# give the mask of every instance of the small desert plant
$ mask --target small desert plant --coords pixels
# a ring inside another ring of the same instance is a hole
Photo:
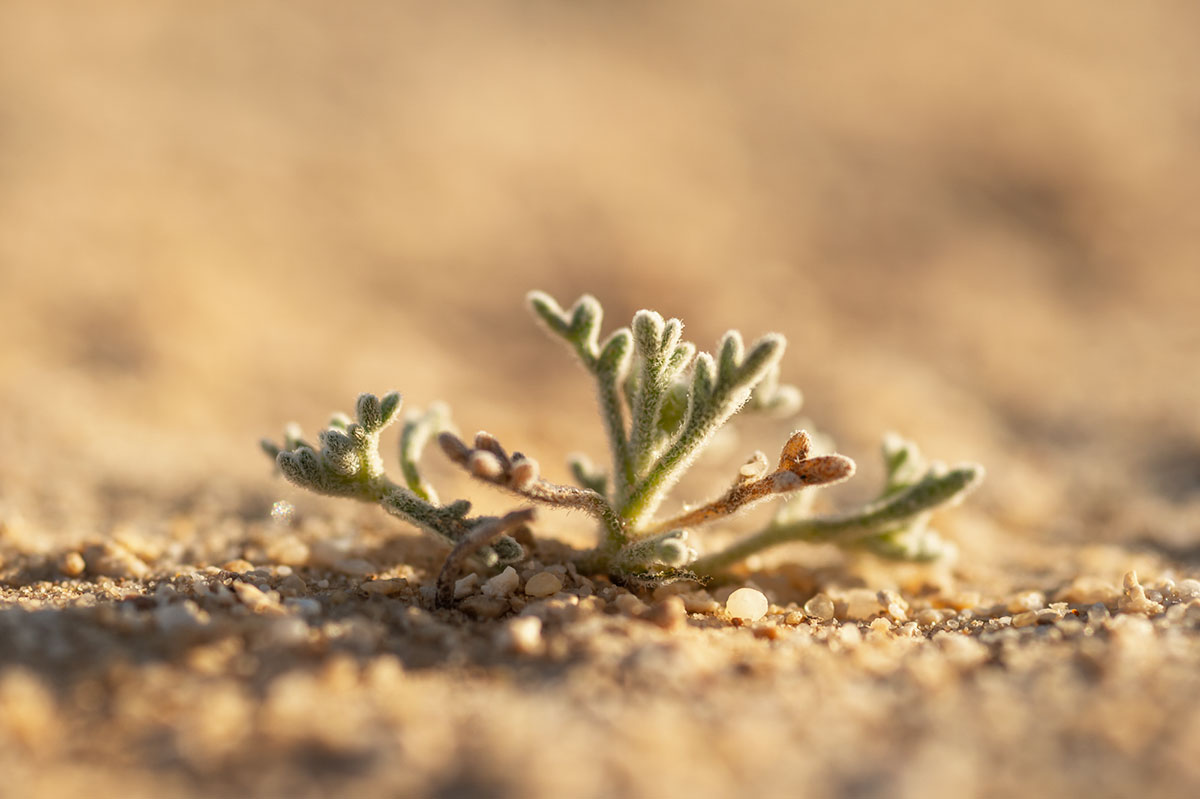
[[[469,445],[449,430],[444,405],[406,418],[399,455],[405,484],[394,483],[385,476],[378,450],[379,432],[397,416],[399,394],[359,396],[356,421],[336,416],[315,447],[301,441],[298,430],[289,430],[283,447],[263,442],[286,478],[315,492],[372,501],[449,543],[454,548],[439,578],[439,600],[449,602],[453,579],[465,559],[477,554],[487,566],[520,560],[524,552],[513,537],[533,519],[531,508],[498,517],[468,517],[470,504],[462,499],[443,506],[421,477],[416,464],[424,445],[435,434],[444,453],[476,478],[538,504],[583,510],[596,518],[603,533],[597,548],[579,555],[580,568],[622,579],[713,575],[766,548],[791,541],[825,541],[861,547],[887,557],[924,560],[941,554],[940,541],[926,526],[931,511],[959,499],[982,478],[983,468],[970,463],[951,468],[924,463],[914,445],[895,436],[885,437],[883,451],[888,478],[878,499],[858,509],[830,516],[808,516],[806,501],[789,501],[766,527],[723,550],[698,558],[688,543],[689,531],[737,513],[762,500],[844,480],[854,474],[855,462],[839,454],[813,455],[811,437],[803,429],[788,436],[774,469],[759,451],[740,468],[730,489],[711,501],[662,520],[655,515],[664,498],[719,428],[743,407],[791,415],[800,407],[800,392],[777,381],[786,340],[779,334],[767,334],[747,348],[736,330],[724,334],[713,356],[682,340],[682,322],[645,310],[601,341],[602,310],[595,298],[583,296],[567,311],[542,292],[529,294],[530,306],[551,332],[565,340],[595,379],[612,461],[606,472],[579,455],[569,462],[578,487],[553,483],[542,477],[536,461],[518,452],[509,453],[492,435],[480,432]]]

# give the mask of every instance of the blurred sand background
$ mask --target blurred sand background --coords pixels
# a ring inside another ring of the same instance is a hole
[[[157,2],[55,3],[9,0],[0,6],[0,507],[8,564],[135,526],[152,530],[206,502],[236,519],[259,520],[284,495],[307,514],[388,522],[292,491],[273,479],[255,441],[295,419],[312,430],[361,391],[401,390],[411,406],[446,398],[464,431],[486,428],[537,457],[553,477],[569,450],[603,451],[586,379],[528,318],[522,296],[541,287],[567,303],[585,291],[600,297],[614,325],[642,306],[685,319],[691,339],[709,348],[726,328],[787,334],[784,378],[805,390],[805,414],[860,463],[861,478],[838,496],[865,497],[879,474],[873,453],[883,430],[903,431],[934,457],[985,463],[987,485],[939,528],[960,546],[959,579],[984,594],[1068,578],[1091,563],[1109,581],[1135,560],[1189,575],[1200,569],[1200,83],[1200,8],[1185,2],[1127,4],[462,2]],[[783,429],[760,426],[742,449],[773,449]]]

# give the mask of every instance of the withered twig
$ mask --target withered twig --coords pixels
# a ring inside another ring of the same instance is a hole
[[[475,527],[460,540],[446,558],[437,578],[436,602],[438,607],[449,607],[453,605],[455,584],[466,561],[480,549],[501,535],[505,534],[531,522],[537,514],[532,507],[509,512],[504,516],[484,521]]]
[[[444,431],[438,438],[439,445],[450,459],[464,468],[474,477],[533,501],[556,507],[583,510],[603,522],[610,541],[625,542],[625,535],[623,522],[604,496],[593,490],[554,483],[541,477],[538,463],[519,452],[508,453],[495,437],[485,432],[478,432],[472,449],[454,434]]]
[[[702,506],[685,512],[673,518],[653,524],[645,533],[652,534],[672,529],[692,527],[734,514],[746,506],[775,494],[785,494],[808,486],[825,485],[841,481],[853,475],[856,466],[852,460],[842,455],[808,457],[812,442],[806,431],[802,430],[792,434],[782,449],[777,469],[767,475],[767,459],[760,451],[743,466],[735,483],[724,495]]]

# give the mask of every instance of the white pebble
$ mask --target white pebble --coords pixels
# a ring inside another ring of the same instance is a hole
[[[752,588],[740,588],[731,593],[726,602],[726,610],[733,617],[749,621],[757,621],[767,613],[768,603],[766,596],[761,592]]]
[[[545,597],[556,593],[563,588],[562,580],[554,573],[547,571],[543,571],[530,577],[525,586],[525,593],[532,597]]]
[[[473,594],[478,586],[479,579],[477,574],[473,572],[455,581],[454,594],[454,599],[461,599]]]
[[[504,571],[488,580],[482,587],[483,594],[490,597],[508,597],[519,585],[520,579],[513,566],[507,566]]]
[[[1142,613],[1148,615],[1154,615],[1163,612],[1163,605],[1147,597],[1145,589],[1139,582],[1135,571],[1128,571],[1124,577],[1124,596],[1118,600],[1118,608],[1127,613]]]

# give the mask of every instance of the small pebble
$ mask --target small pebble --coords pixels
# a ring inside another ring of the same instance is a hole
[[[1163,612],[1163,606],[1147,597],[1144,587],[1140,585],[1135,571],[1128,571],[1124,577],[1124,596],[1118,600],[1118,608],[1122,611],[1128,613],[1140,613],[1148,615],[1154,615]]]
[[[1200,598],[1200,580],[1187,578],[1178,582],[1175,587],[1175,593],[1180,602],[1187,602],[1193,599]]]
[[[766,615],[768,608],[768,602],[766,596],[756,589],[743,587],[738,589],[731,593],[726,602],[726,610],[733,617],[748,621],[756,621]]]
[[[520,579],[513,566],[507,566],[504,571],[485,582],[482,587],[482,591],[485,596],[500,598],[506,597],[513,593],[519,585]]]
[[[974,667],[985,661],[988,655],[988,647],[971,636],[942,632],[935,635],[933,639],[944,654],[949,662],[961,667]]]
[[[1200,622],[1200,600],[1193,600],[1185,607],[1187,607],[1184,618],[1192,622]]]
[[[273,620],[265,630],[263,634],[264,640],[273,645],[287,647],[297,646],[307,642],[309,637],[309,625],[301,619],[296,617],[284,616]]]
[[[454,590],[454,599],[461,599],[475,593],[479,584],[479,576],[473,572],[455,581]]]
[[[941,615],[937,609],[927,608],[919,611],[915,616],[915,620],[920,626],[927,627],[931,627],[937,625],[941,620]]]
[[[824,622],[832,620],[834,616],[835,608],[833,601],[827,594],[822,593],[818,593],[807,601],[804,606],[804,612],[810,618],[817,621]]]
[[[1045,607],[1046,599],[1045,595],[1039,591],[1026,591],[1018,594],[1007,602],[1006,606],[1006,610],[1013,614],[1019,614],[1028,611],[1036,611]]]
[[[377,571],[375,565],[361,558],[346,558],[336,561],[333,565],[333,569],[338,572],[347,576],[364,577],[369,575]]]
[[[591,604],[586,609],[580,599],[572,594],[563,594],[556,597],[551,597],[539,602],[530,603],[520,611],[522,616],[534,616],[545,622],[567,622],[585,615],[590,612]],[[514,598],[510,600],[514,610],[518,610],[518,598]]]
[[[272,562],[292,566],[302,566],[308,563],[311,553],[308,545],[295,536],[289,535],[271,541],[265,546],[266,554]]]
[[[755,638],[765,640],[778,640],[783,636],[783,632],[776,624],[770,623],[757,626],[753,629],[753,634]]]
[[[69,577],[75,577],[80,575],[85,571],[86,565],[83,556],[78,552],[72,551],[64,554],[59,561],[58,568],[65,575]]]
[[[616,607],[618,611],[625,615],[634,616],[640,615],[646,608],[645,603],[636,596],[630,593],[623,593],[616,596],[612,603]]]
[[[502,597],[483,595],[473,595],[462,600],[458,605],[459,609],[477,619],[494,619],[502,615],[510,609],[509,601]]]
[[[145,562],[127,548],[115,542],[109,542],[88,547],[83,554],[88,570],[97,575],[115,578],[143,578],[149,574],[150,568]]]
[[[529,596],[538,598],[553,595],[562,589],[563,583],[559,576],[549,571],[543,571],[530,577],[525,586],[525,593]]]
[[[886,633],[890,631],[891,627],[891,623],[885,618],[881,617],[877,617],[869,625],[870,630],[875,633]]]
[[[642,618],[653,623],[666,630],[670,630],[683,626],[687,619],[687,613],[684,602],[681,597],[677,596],[669,596],[653,605],[650,609],[643,614]]]
[[[866,621],[884,612],[885,609],[876,592],[866,589],[853,589],[846,593],[847,608],[845,617],[850,620],[859,621]]]
[[[680,595],[686,610],[689,613],[711,614],[716,612],[721,605],[705,590],[702,589],[693,591]]]
[[[1053,608],[1045,608],[1034,612],[1039,624],[1052,624],[1058,621],[1064,614],[1058,610]]]
[[[279,606],[273,591],[267,594],[253,584],[238,581],[233,583],[233,589],[239,600],[248,608],[256,613],[279,611]]]
[[[360,589],[371,596],[392,596],[399,593],[408,587],[408,581],[403,578],[392,578],[366,581],[360,585]]]
[[[8,741],[21,745],[27,750],[36,750],[54,740],[59,731],[58,707],[53,693],[38,675],[25,667],[8,667],[0,676],[0,707],[4,708],[5,755],[14,747]]]
[[[1038,616],[1036,611],[1027,611],[1016,614],[1012,619],[1012,626],[1018,628],[1033,626],[1038,623]]]
[[[279,593],[285,597],[293,597],[302,595],[307,590],[307,586],[304,580],[298,575],[293,573],[280,582],[278,589]]]
[[[505,649],[520,654],[533,654],[542,648],[542,621],[538,617],[530,615],[514,618],[505,623],[498,635],[500,646]]]
[[[908,615],[909,605],[900,595],[893,591],[888,589],[884,589],[879,592],[877,596],[881,605],[885,606],[885,613],[898,623],[902,623],[908,621]]]
[[[1075,579],[1070,586],[1058,593],[1055,598],[1062,601],[1080,605],[1088,605],[1106,602],[1116,597],[1119,593],[1110,583],[1099,578],[1083,576]]]

